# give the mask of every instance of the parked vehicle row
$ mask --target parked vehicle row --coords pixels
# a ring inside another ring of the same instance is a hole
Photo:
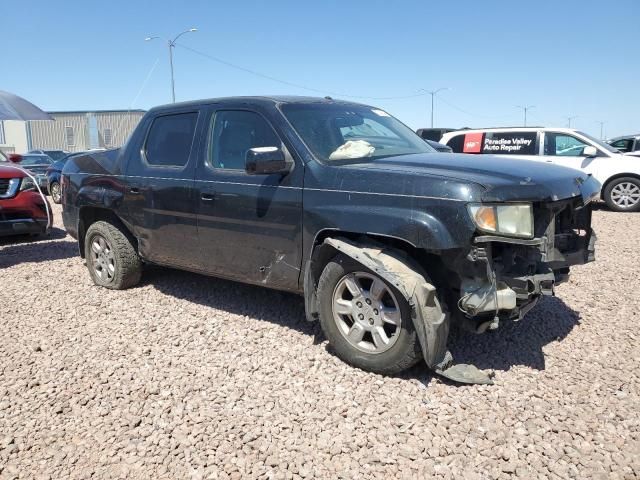
[[[612,210],[628,212],[640,211],[640,163],[637,158],[625,155],[611,145],[574,129],[562,128],[522,127],[516,128],[468,129],[445,133],[440,141],[452,148],[454,152],[477,155],[482,154],[497,155],[514,159],[543,162],[572,168],[593,176],[602,184],[600,196]]]
[[[452,323],[481,333],[505,321],[521,319],[543,295],[553,295],[555,285],[567,279],[570,267],[594,260],[595,238],[591,228],[591,203],[602,187],[593,176],[559,165],[489,156],[481,162],[469,155],[436,153],[426,142],[386,112],[374,107],[329,99],[298,97],[243,97],[179,103],[154,108],[145,115],[123,149],[74,157],[65,162],[61,177],[64,226],[76,240],[94,284],[112,289],[126,289],[140,282],[143,262],[167,266],[303,294],[308,320],[318,320],[339,358],[362,369],[388,374],[402,371],[422,359],[437,373],[457,381],[487,383],[491,380],[471,365],[455,365],[447,346]]]

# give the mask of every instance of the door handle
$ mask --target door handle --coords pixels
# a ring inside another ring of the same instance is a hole
[[[135,194],[140,194],[140,189],[137,187],[131,187],[130,189],[130,193]]]
[[[204,201],[210,201],[214,200],[214,194],[206,193],[202,193],[201,195],[201,199]]]

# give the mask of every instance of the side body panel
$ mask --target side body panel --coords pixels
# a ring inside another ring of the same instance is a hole
[[[148,118],[139,126],[140,134],[130,146],[127,153],[126,177],[127,189],[123,192],[126,206],[124,215],[139,243],[139,253],[146,260],[160,264],[193,269],[201,266],[197,245],[196,199],[194,191],[194,178],[198,155],[198,142],[202,126],[202,116],[199,108],[176,108]],[[199,114],[191,149],[191,153],[185,166],[177,167],[150,165],[145,156],[145,140],[155,118],[174,114],[193,113]]]
[[[240,103],[209,107],[207,112],[205,133],[200,140],[200,152],[195,182],[200,256],[203,267],[210,273],[225,277],[287,290],[297,290],[301,263],[302,243],[302,191],[304,175],[304,165],[289,145],[279,126],[273,120],[273,112],[256,106]],[[209,143],[219,141],[216,137],[209,138],[209,128],[216,111],[246,111],[259,115],[270,124],[295,162],[294,169],[289,174],[249,175],[242,169],[215,168],[208,159]]]

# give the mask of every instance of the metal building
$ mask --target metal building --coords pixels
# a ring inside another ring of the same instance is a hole
[[[48,112],[56,121],[8,121],[0,122],[0,151],[21,153],[34,149],[65,150],[72,152],[88,150],[94,148],[115,148],[123,145],[144,114],[144,110],[103,110],[93,111]]]

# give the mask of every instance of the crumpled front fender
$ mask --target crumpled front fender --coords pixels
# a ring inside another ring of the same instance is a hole
[[[420,273],[396,252],[383,246],[369,245],[355,245],[344,239],[327,238],[324,243],[352,258],[377,274],[395,287],[403,295],[410,305],[412,321],[420,342],[424,359],[429,368],[436,370],[441,367],[447,356],[447,341],[449,330],[449,320],[437,297],[435,288],[424,275]]]

